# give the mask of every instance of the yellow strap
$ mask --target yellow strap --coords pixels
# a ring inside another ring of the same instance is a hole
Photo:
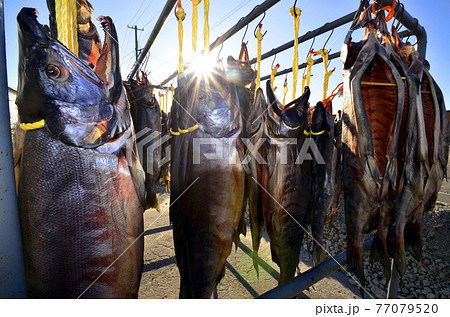
[[[78,45],[77,22],[77,13],[76,0],[56,0],[55,5],[56,19],[58,35],[58,40],[66,46],[70,50],[76,55],[78,55]]]
[[[178,135],[183,134],[194,131],[199,128],[198,124],[195,124],[195,125],[186,129],[180,129],[180,127],[178,131],[173,131],[171,127],[170,129],[170,133],[173,135]]]
[[[326,132],[324,131],[326,130],[321,130],[323,131],[315,132],[311,131],[310,134],[315,136],[320,135]]]
[[[263,37],[261,30],[262,25],[260,24],[257,29],[255,36],[258,42],[257,43],[257,75],[255,81],[256,85],[255,90],[255,99],[258,88],[260,87],[260,72],[261,52],[261,44]]]
[[[173,128],[170,128],[170,133],[173,135],[180,135],[180,132],[176,132],[171,129]]]
[[[286,101],[286,97],[288,90],[287,78],[286,77],[284,84],[283,83],[284,90],[283,105],[285,105],[286,104],[285,99]]]
[[[278,63],[272,70],[271,73],[271,87],[274,92],[276,90],[276,86],[274,89],[274,79],[277,73],[277,71],[280,66]]]
[[[191,0],[192,2],[193,7],[192,22],[192,48],[194,56],[196,55],[197,47],[197,32],[198,12],[198,6],[201,2],[201,0]]]
[[[184,70],[183,57],[182,53],[183,51],[183,29],[182,22],[185,18],[185,12],[183,8],[181,6],[181,0],[179,0],[177,6],[176,15],[178,23],[178,28],[179,48],[179,59],[178,72],[178,76],[181,76]]]
[[[30,123],[22,123],[20,126],[21,129],[26,131],[39,129],[44,127],[45,125],[45,120],[43,119],[41,120],[36,122]]]
[[[325,133],[325,130],[320,131],[318,132],[308,131],[304,130],[304,135],[308,136],[308,137],[312,135],[316,136]]]
[[[294,19],[294,50],[293,67],[293,71],[292,99],[293,101],[296,97],[296,90],[298,74],[298,40],[299,26],[299,22],[300,16],[302,11],[299,8],[295,7],[291,7],[289,11],[289,12],[292,16]]]
[[[285,125],[284,126],[291,130],[297,130],[301,125],[298,126],[294,128],[289,126],[283,121],[281,122]]]
[[[209,34],[210,36],[209,29],[209,0],[204,0],[204,53],[206,57],[209,53],[210,46],[209,43]]]

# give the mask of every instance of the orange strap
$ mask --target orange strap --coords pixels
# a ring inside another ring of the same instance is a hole
[[[336,86],[336,87],[332,92],[329,97],[328,97],[321,102],[324,104],[324,105],[330,101],[332,101],[343,89],[343,82]]]
[[[393,17],[395,13],[396,2],[398,1],[394,0],[393,1],[392,5],[385,6],[380,9],[381,10],[387,10],[389,11],[386,17],[386,21],[390,21]],[[372,12],[375,16],[376,14],[376,3],[374,2],[372,6]]]

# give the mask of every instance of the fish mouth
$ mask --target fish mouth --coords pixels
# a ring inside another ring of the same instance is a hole
[[[22,42],[26,45],[31,45],[35,43],[43,47],[48,47],[50,43],[50,39],[48,31],[48,28],[46,28],[37,21],[38,10],[34,8],[27,8],[22,8],[17,17],[18,24],[20,32],[19,33]]]
[[[113,116],[114,111],[112,105],[97,104],[87,105],[76,105],[59,100],[58,99],[55,103],[59,110],[61,115],[65,118],[66,123],[74,124],[75,123],[90,124],[94,125],[100,122],[109,121]]]

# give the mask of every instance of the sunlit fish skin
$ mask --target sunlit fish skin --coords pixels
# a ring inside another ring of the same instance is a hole
[[[50,37],[36,18],[36,9],[23,8],[17,17],[19,28],[19,82],[17,103],[22,122],[27,123],[45,120],[45,127],[27,131],[24,140],[19,188],[19,205],[28,296],[34,298],[131,298],[137,295],[142,270],[143,240],[141,234],[143,230],[142,206],[139,198],[143,197],[143,172],[133,151],[132,131],[128,105],[120,77],[117,35],[111,18],[101,16],[100,21],[106,32],[105,45],[96,67],[96,72],[70,52],[60,43]]]
[[[228,83],[223,75],[213,75],[210,79],[201,79],[191,76],[180,79],[188,81],[179,85],[175,92],[175,100],[172,106],[171,119],[171,128],[174,132],[191,128],[189,132],[173,136],[171,154],[171,196],[170,219],[173,226],[173,234],[177,264],[180,274],[180,298],[211,298],[214,289],[225,273],[226,259],[231,251],[233,241],[237,243],[239,239],[238,227],[240,222],[245,180],[245,172],[241,164],[243,151],[238,139],[242,130],[237,95],[233,84]],[[209,159],[205,156],[219,152],[221,155]],[[205,143],[197,148],[194,144],[199,140]],[[194,161],[195,151],[199,151],[198,161]]]

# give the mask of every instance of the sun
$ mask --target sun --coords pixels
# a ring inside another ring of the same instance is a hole
[[[208,77],[216,66],[217,62],[213,55],[198,55],[194,60],[190,68],[190,71],[194,72],[196,76],[200,78],[204,78]]]

